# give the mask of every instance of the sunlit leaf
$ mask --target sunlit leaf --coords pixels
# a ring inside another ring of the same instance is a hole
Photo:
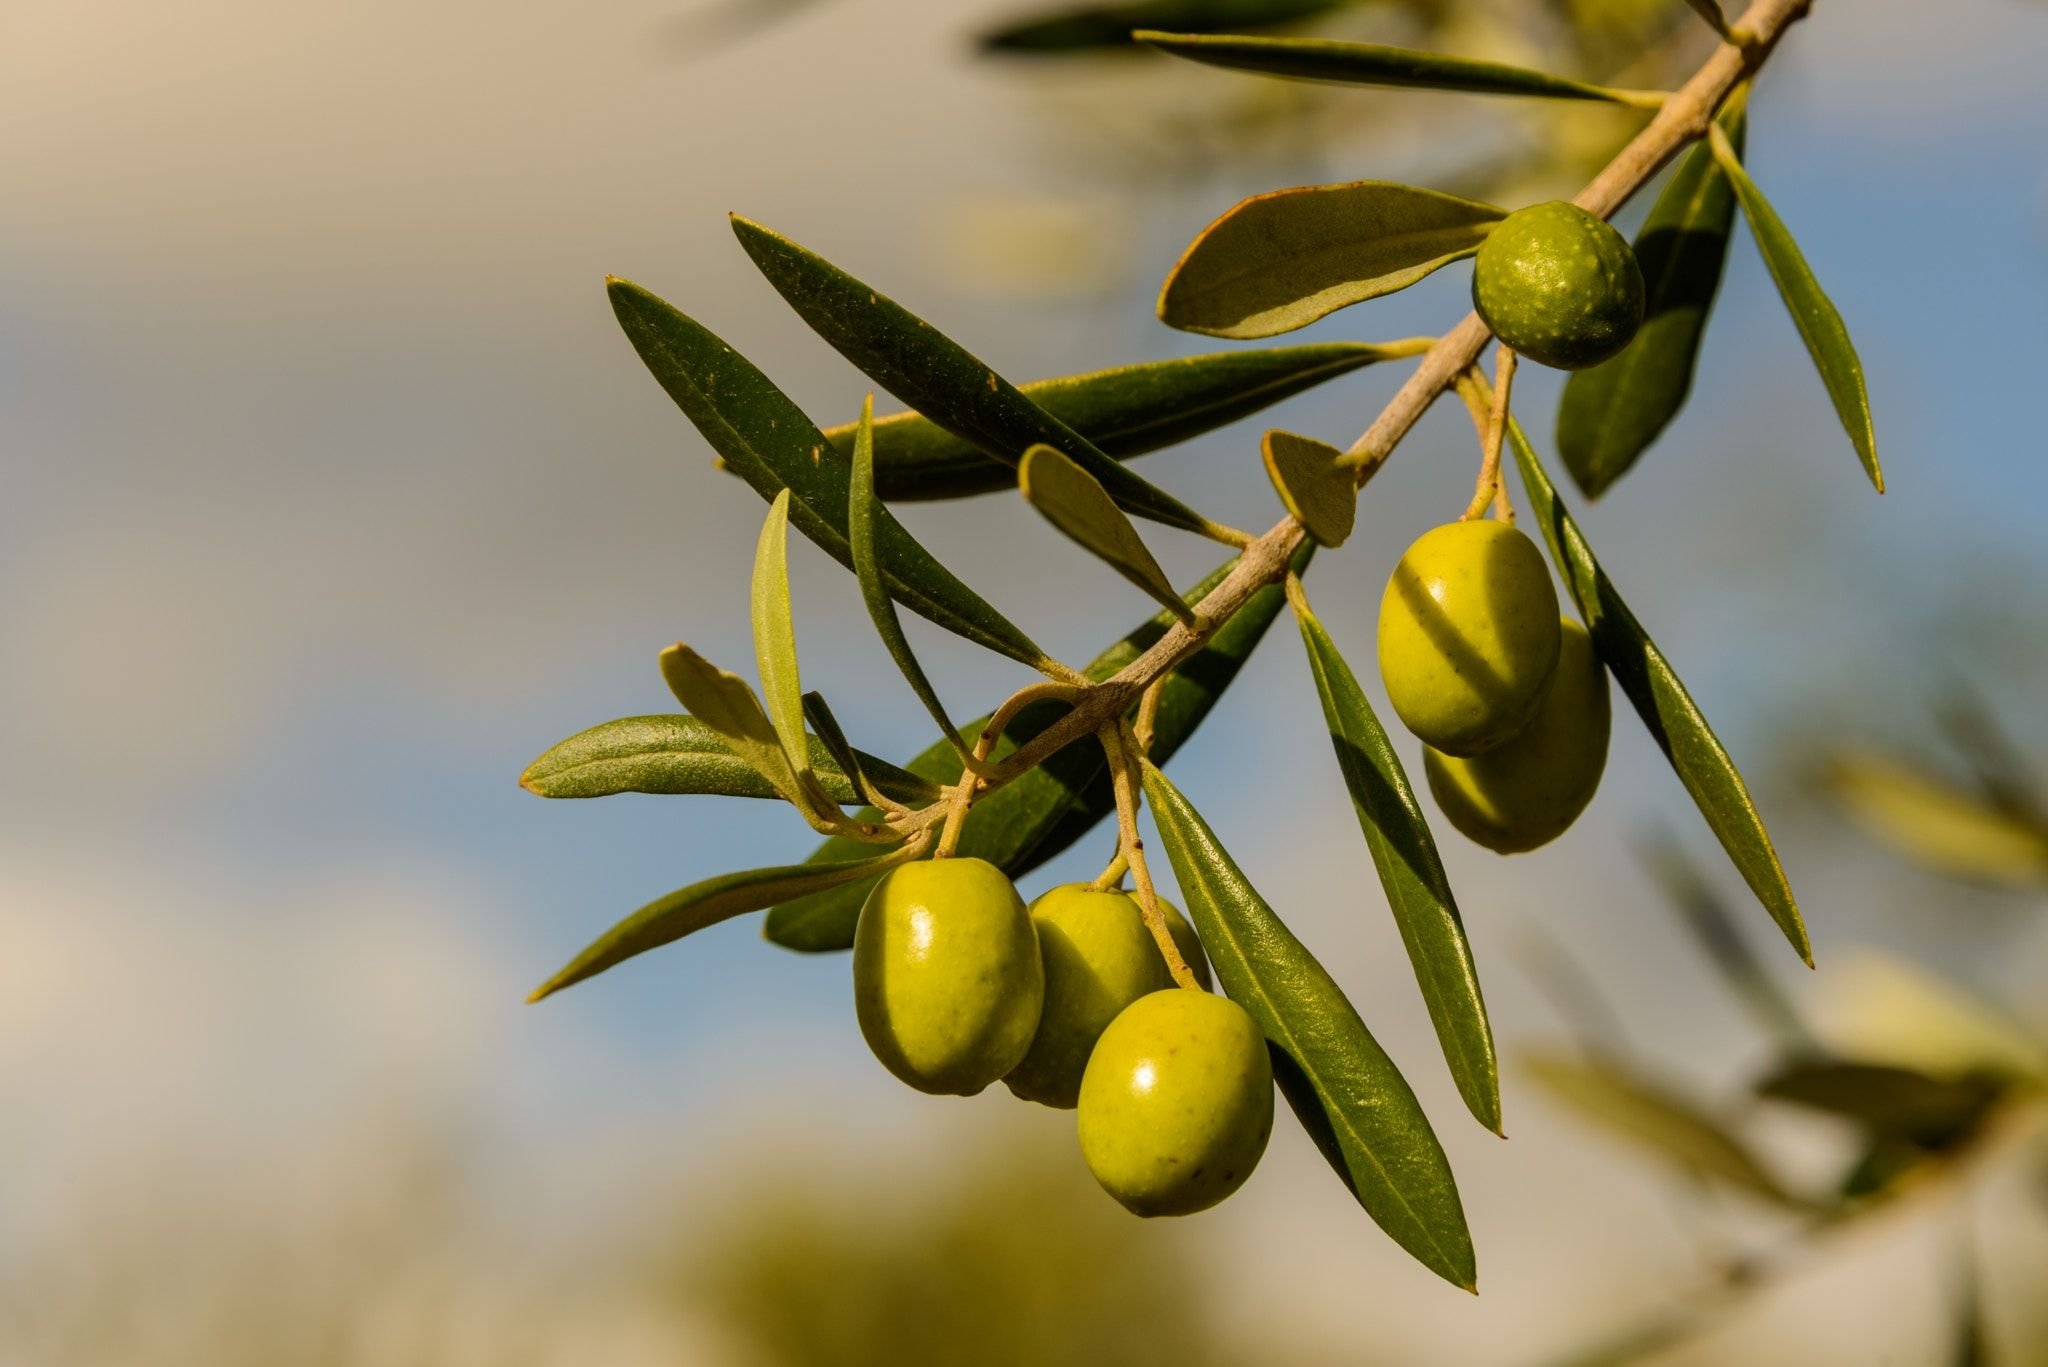
[[[1020,392],[1113,458],[1123,460],[1182,442],[1238,420],[1321,383],[1380,361],[1417,355],[1428,338],[1386,344],[1339,342],[1218,352],[1126,366],[1022,384]],[[886,501],[945,499],[1015,488],[1014,465],[996,460],[912,410],[883,416],[875,420],[876,491]],[[855,423],[826,429],[824,435],[843,452],[851,452]]]
[[[1747,1147],[1710,1115],[1668,1087],[1606,1060],[1583,1060],[1563,1055],[1537,1054],[1524,1059],[1525,1070],[1549,1092],[1586,1119],[1641,1148],[1696,1175],[1723,1182],[1781,1205],[1801,1205],[1760,1163]]]
[[[1115,807],[1102,749],[1090,740],[1063,749],[1046,763],[976,802],[963,825],[960,853],[986,859],[1019,878],[1091,833]],[[1169,674],[1162,687],[1151,754],[1163,764],[1198,728],[1265,634],[1284,599],[1276,585],[1260,592],[1214,634],[1202,650]],[[857,884],[776,906],[767,918],[766,935],[780,945],[809,952],[849,949],[867,884]],[[1172,614],[1160,613],[1098,656],[1083,671],[1093,681],[1108,679],[1140,656],[1175,622]],[[1065,714],[1062,704],[1047,702],[1024,709],[994,753],[1000,758]],[[962,764],[949,743],[940,739],[909,763],[909,769],[935,785],[959,779]],[[843,837],[825,840],[811,857],[821,860],[848,858],[867,848]],[[1227,574],[1235,561],[1225,563],[1182,596],[1187,604],[1199,603]],[[977,735],[985,717],[965,728]],[[1307,567],[1305,552],[1295,569]]]
[[[849,463],[766,376],[719,338],[654,295],[627,281],[612,279],[608,287],[615,315],[651,372],[733,472],[765,499],[773,500],[785,487],[791,492],[790,517],[798,529],[846,567],[852,568],[846,525]],[[1046,658],[1030,639],[913,542],[893,517],[885,514],[877,538],[893,598],[939,625],[985,647],[1035,667]]]
[[[608,969],[625,960],[732,917],[767,907],[779,901],[874,875],[878,869],[899,861],[888,855],[864,859],[779,867],[720,876],[685,887],[642,907],[612,927],[529,996],[534,1002]]]
[[[1295,607],[1327,727],[1357,817],[1452,1076],[1473,1117],[1497,1133],[1501,1128],[1498,1070],[1493,1038],[1465,931],[1427,821],[1397,755],[1362,689],[1321,623],[1302,600]]]
[[[1056,447],[1093,475],[1127,512],[1206,534],[1211,524],[1199,514],[1110,459],[941,332],[881,293],[792,241],[737,214],[731,219],[736,235],[761,272],[808,325],[874,381],[942,427],[1001,460],[1015,464],[1030,446],[1041,443]]]
[[[1268,476],[1284,505],[1319,545],[1338,547],[1349,537],[1354,523],[1358,491],[1354,468],[1337,463],[1343,454],[1338,448],[1308,437],[1273,429],[1262,437],[1261,452]]]
[[[1802,959],[1812,963],[1809,936],[1778,857],[1739,772],[1670,664],[1624,602],[1566,508],[1518,422],[1510,421],[1507,437],[1527,493],[1530,520],[1540,527],[1561,577],[1591,635],[1598,654],[1615,677],[1742,876]]]
[[[1821,775],[1828,791],[1872,836],[1907,859],[1941,875],[2016,888],[2048,887],[2048,830],[1977,793],[1876,754],[1847,752],[1834,756]]]
[[[808,752],[802,706],[802,692],[794,632],[787,560],[787,532],[790,491],[786,488],[774,498],[758,541],[752,579],[751,616],[757,663],[769,715],[784,752],[798,769],[807,768]]]
[[[1505,213],[1494,206],[1383,180],[1278,190],[1245,199],[1212,223],[1192,242],[1167,278],[1157,305],[1160,318],[1176,328],[1223,337],[1257,338],[1294,330],[1343,307],[1405,288],[1450,262],[1473,254]]]
[[[1477,1271],[1469,1232],[1448,1160],[1405,1079],[1373,1038],[1336,983],[1253,888],[1196,810],[1159,770],[1147,763],[1143,786],[1187,908],[1225,992],[1257,1020],[1274,1053],[1275,1076],[1294,1111],[1332,1166],[1378,1225],[1425,1266],[1459,1287],[1475,1288]]]
[[[1556,431],[1559,455],[1581,492],[1595,499],[1628,471],[1679,412],[1691,387],[1699,349],[1726,260],[1735,209],[1734,190],[1704,144],[1689,152],[1657,199],[1634,244],[1647,289],[1644,320],[1634,339],[1615,358],[1569,375],[1558,408]],[[1735,98],[1719,117],[1738,149],[1745,137],[1741,101]]]
[[[626,717],[595,726],[562,741],[535,760],[520,777],[521,786],[541,796],[559,799],[582,799],[626,793],[673,795],[704,794],[757,798],[781,796],[753,766],[733,753],[713,729],[685,713]],[[927,803],[939,795],[935,786],[893,765],[857,751],[852,753],[867,778],[888,796],[907,803]],[[860,801],[842,763],[819,737],[807,740],[809,763],[821,784],[836,803]]]
[[[1815,278],[1794,238],[1744,168],[1727,135],[1716,126],[1710,133],[1711,147],[1718,163],[1730,181],[1768,269],[1823,380],[1836,412],[1876,490],[1883,493],[1884,481],[1877,454],[1868,396],[1860,360],[1840,315]]]
[[[1130,47],[1134,30],[1150,28],[1209,31],[1283,24],[1327,12],[1355,0],[1138,0],[1134,3],[1076,7],[1038,15],[985,33],[978,41],[985,50],[998,53],[1061,56],[1084,51]]]
[[[1180,33],[1145,30],[1132,34],[1135,40],[1179,57],[1210,65],[1308,81],[1608,102],[1649,109],[1662,102],[1660,93],[1620,89],[1591,84],[1520,67],[1385,45],[1307,37],[1266,37]]]
[[[778,735],[750,685],[734,674],[718,669],[686,644],[678,643],[661,651],[660,662],[664,680],[691,715],[712,729],[734,754],[752,766],[782,795],[802,807],[801,789]]]
[[[1957,1079],[1975,1075],[2048,1084],[2048,1042],[1965,988],[1941,979],[1912,964],[1871,951],[1862,951],[1831,967],[1817,1020],[1824,1038],[1841,1057],[1908,1068],[1937,1078]]]
[[[1185,619],[1191,615],[1132,523],[1092,476],[1051,446],[1039,445],[1029,448],[1018,468],[1019,489],[1025,499],[1059,531],[1110,566],[1117,573]]]
[[[1997,1081],[1980,1076],[1941,1079],[1895,1065],[1824,1060],[1795,1062],[1770,1074],[1755,1085],[1757,1095],[1851,1119],[1879,1134],[1931,1146],[1943,1145],[1972,1125],[2005,1090]]]

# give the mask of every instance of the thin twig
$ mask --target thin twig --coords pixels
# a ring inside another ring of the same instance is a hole
[[[1495,389],[1488,421],[1481,431],[1482,463],[1473,495],[1461,519],[1468,521],[1480,518],[1492,504],[1500,520],[1512,524],[1513,514],[1507,504],[1505,484],[1501,477],[1500,457],[1506,426],[1517,356],[1514,350],[1503,344],[1497,351]]]
[[[1133,778],[1132,738],[1120,728],[1105,728],[1099,737],[1109,759],[1119,827],[1120,849],[1132,873],[1142,918],[1167,965],[1171,977],[1179,987],[1200,990],[1200,986],[1170,932],[1145,860],[1142,837],[1137,826],[1137,786]]]

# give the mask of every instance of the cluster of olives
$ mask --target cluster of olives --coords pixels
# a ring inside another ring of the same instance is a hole
[[[1383,596],[1378,631],[1378,658],[1389,699],[1404,725],[1425,743],[1424,768],[1430,788],[1447,819],[1470,839],[1502,854],[1531,850],[1559,836],[1590,802],[1604,768],[1611,722],[1606,677],[1584,627],[1563,616],[1542,556],[1529,537],[1502,521],[1472,520],[1441,525],[1424,534],[1402,555]]]
[[[907,864],[888,872],[865,899],[852,954],[857,1014],[863,1034],[878,1059],[899,1079],[924,1093],[974,1095],[1001,1078],[1019,1098],[1076,1111],[1081,1153],[1097,1181],[1129,1210],[1144,1216],[1189,1214],[1216,1205],[1243,1184],[1264,1152],[1273,1121],[1273,1079],[1264,1034],[1241,1006],[1208,991],[1208,964],[1194,931],[1177,910],[1161,902],[1173,939],[1202,987],[1177,987],[1133,897],[1124,892],[1071,884],[1048,891],[1027,908],[1006,875],[985,860],[957,856]]]

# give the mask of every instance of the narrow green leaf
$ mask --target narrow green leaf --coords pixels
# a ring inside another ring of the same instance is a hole
[[[520,777],[520,786],[540,796],[557,799],[583,799],[627,793],[671,795],[701,794],[758,798],[781,796],[752,765],[733,753],[714,729],[686,713],[624,717],[593,727],[561,741],[534,761]],[[850,751],[866,778],[886,795],[909,804],[924,804],[939,796],[935,785],[872,756]],[[841,758],[821,739],[813,736],[807,743],[810,767],[835,803],[861,801]]]
[[[787,532],[790,491],[784,488],[772,502],[758,540],[751,587],[751,618],[758,668],[771,721],[786,756],[800,771],[808,768],[808,751],[802,706],[802,692],[794,632],[787,560]]]
[[[1319,620],[1302,599],[1295,608],[1329,733],[1360,825],[1453,1079],[1473,1116],[1495,1133],[1501,1130],[1498,1066],[1494,1042],[1464,927],[1426,819],[1393,746],[1353,674]]]
[[[1940,1079],[1900,1066],[1836,1061],[1806,1061],[1789,1064],[1758,1082],[1755,1091],[1760,1096],[1825,1112],[1858,1122],[1879,1137],[1902,1139],[1928,1147],[1941,1147],[1971,1127],[2006,1090],[2002,1082],[1979,1074]]]
[[[1022,384],[1020,392],[1114,459],[1124,460],[1177,444],[1244,418],[1295,394],[1373,363],[1418,355],[1428,338],[1385,344],[1339,342],[1219,352],[1125,366]],[[1015,488],[1016,471],[914,411],[885,415],[875,421],[876,491],[886,502],[947,499]],[[843,452],[851,452],[855,423],[825,429],[824,435]]]
[[[1378,1225],[1415,1258],[1455,1285],[1474,1290],[1477,1270],[1470,1235],[1448,1160],[1405,1079],[1371,1035],[1336,983],[1251,886],[1199,814],[1156,767],[1145,765],[1144,788],[1184,900],[1222,987],[1257,1020],[1273,1049],[1276,1077],[1290,1104],[1331,1165]]]
[[[717,668],[684,643],[677,643],[661,652],[660,663],[665,682],[690,713],[713,730],[732,752],[758,771],[776,791],[802,808],[801,787],[778,735],[750,685],[735,675]]]
[[[964,823],[959,853],[987,859],[1016,879],[1077,843],[1114,811],[1114,798],[1101,747],[1087,740],[1066,748],[1043,765],[975,803]],[[1261,640],[1284,601],[1278,586],[1259,592],[1212,636],[1207,646],[1166,678],[1158,710],[1152,755],[1163,764],[1198,728]],[[766,935],[777,944],[804,952],[849,949],[867,884],[855,884],[777,906],[767,918]],[[1160,612],[1100,655],[1084,671],[1092,681],[1108,679],[1142,654],[1175,622],[1173,614]],[[961,774],[961,759],[943,738],[909,762],[909,769],[933,784],[955,783]],[[1024,709],[994,753],[999,757],[1035,736],[1065,713],[1062,704],[1046,703]],[[840,837],[824,841],[812,856],[813,860],[841,860],[867,848]],[[1223,564],[1183,596],[1186,603],[1197,603],[1222,581],[1235,561]],[[985,716],[966,727],[969,734],[978,734]],[[1306,554],[1296,562],[1297,571],[1307,568]]]
[[[1828,793],[1874,838],[1902,857],[1939,875],[2017,889],[2048,888],[2048,831],[2029,818],[1972,791],[1878,754],[1846,751],[1832,757],[1821,776]]]
[[[869,762],[850,746],[841,727],[822,694],[812,690],[804,694],[802,701],[805,718],[814,732],[813,749],[822,746],[847,781],[848,788],[859,802],[871,803],[877,799],[877,784],[869,772]],[[939,794],[934,788],[925,800],[935,799]]]
[[[900,860],[890,854],[865,859],[778,867],[726,875],[693,884],[647,904],[612,927],[530,995],[529,1002],[540,1000],[564,988],[602,972],[630,958],[737,915],[763,909],[775,902],[867,877]]]
[[[870,619],[906,681],[954,749],[964,754],[966,749],[901,628],[893,604],[883,584],[877,559],[874,535],[885,512],[873,491],[872,394],[864,402],[853,453],[848,522],[855,570]]]
[[[1780,862],[1739,771],[1669,663],[1624,602],[1566,508],[1518,422],[1509,421],[1508,440],[1527,493],[1530,520],[1540,526],[1554,562],[1591,635],[1597,652],[1626,694],[1746,882],[1803,960],[1812,966],[1810,939]]]
[[[1661,92],[1619,89],[1582,82],[1516,66],[1383,45],[1307,37],[1263,37],[1140,30],[1132,39],[1178,57],[1210,65],[1307,81],[1608,102],[1639,108],[1655,108],[1663,102]]]
[[[1382,180],[1278,190],[1241,201],[1198,235],[1169,274],[1158,301],[1158,315],[1172,327],[1221,337],[1258,338],[1298,329],[1338,309],[1405,288],[1452,261],[1474,254],[1505,212],[1491,205]]]
[[[1731,33],[1723,11],[1717,0],[1685,0],[1689,7],[1718,35],[1726,39],[1731,39]]]
[[[1875,489],[1882,494],[1885,484],[1877,453],[1867,390],[1859,358],[1839,313],[1819,285],[1792,235],[1744,168],[1728,137],[1715,125],[1709,134],[1713,155],[1730,181],[1769,271],[1822,378],[1833,405]]]
[[[1129,512],[1206,535],[1212,525],[1198,513],[1116,463],[954,341],[889,298],[791,240],[736,214],[731,220],[739,241],[763,274],[808,325],[864,373],[934,422],[1012,466],[1032,444],[1055,446],[1087,470]]]
[[[1037,444],[1027,450],[1018,468],[1019,489],[1025,499],[1057,529],[1184,620],[1192,620],[1192,611],[1181,600],[1129,518],[1117,506],[1098,481],[1055,448]]]
[[[1559,454],[1581,492],[1595,499],[1626,473],[1680,411],[1689,392],[1701,343],[1726,260],[1735,209],[1734,190],[1705,145],[1693,147],[1660,194],[1634,244],[1647,289],[1644,320],[1635,338],[1611,361],[1569,374],[1560,400],[1556,429]],[[1744,121],[1739,101],[1720,116],[1738,148],[1744,136]]]
[[[1723,1182],[1779,1205],[1799,1207],[1804,1203],[1786,1191],[1744,1144],[1704,1111],[1663,1085],[1638,1076],[1611,1060],[1582,1060],[1561,1055],[1538,1055],[1524,1059],[1525,1070],[1545,1089],[1596,1125],[1698,1176]]]
[[[627,281],[612,279],[607,286],[616,317],[653,375],[733,472],[767,500],[787,488],[791,493],[790,517],[798,529],[841,563],[852,568],[846,525],[849,464],[805,416],[766,376],[715,335],[652,294]],[[877,539],[893,597],[915,612],[979,645],[1035,667],[1046,657],[1028,637],[918,546],[892,516],[885,514]]]
[[[1284,506],[1321,546],[1339,547],[1349,536],[1354,525],[1358,487],[1354,468],[1339,463],[1343,454],[1338,448],[1314,439],[1274,429],[1263,436],[1260,450],[1267,473]]]
[[[1284,24],[1333,10],[1354,0],[1139,0],[1135,3],[1080,7],[1037,16],[986,33],[978,41],[983,50],[1009,55],[1062,56],[1078,52],[1132,46],[1134,30],[1161,27],[1202,31]]]

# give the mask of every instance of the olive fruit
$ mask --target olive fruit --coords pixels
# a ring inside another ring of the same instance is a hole
[[[1084,883],[1053,888],[1029,906],[1044,968],[1044,1005],[1031,1046],[1022,1062],[1004,1078],[1017,1096],[1060,1108],[1074,1108],[1089,1055],[1102,1032],[1125,1007],[1142,996],[1174,985],[1165,961],[1134,897],[1121,890],[1098,890]],[[1208,963],[1194,932],[1179,912],[1163,900],[1159,903],[1177,947],[1202,985],[1208,985]]]
[[[1425,533],[1405,551],[1384,592],[1378,626],[1378,660],[1389,699],[1405,726],[1427,744],[1450,755],[1473,756],[1510,739],[1531,719],[1541,702],[1559,655],[1558,600],[1540,552],[1526,535],[1499,521],[1471,520],[1442,525]]]
[[[1483,321],[1502,343],[1542,364],[1569,370],[1593,366],[1614,356],[1633,339],[1643,319],[1646,289],[1635,255],[1626,239],[1605,221],[1568,202],[1552,201],[1518,210],[1495,227],[1477,252],[1472,289],[1473,303]]]
[[[1089,1060],[1079,1094],[1077,1125],[1082,1154],[1097,1181],[1125,1207],[1142,1216],[1185,1215],[1215,1206],[1243,1184],[1261,1157],[1271,1132],[1274,1106],[1271,1066],[1263,1033],[1243,1008],[1225,998],[1199,990],[1171,988],[1139,998],[1114,1019],[1101,1036]]]
[[[1007,876],[985,860],[961,857],[909,863],[889,871],[871,890],[858,917],[853,952],[855,999],[860,1029],[877,1058],[897,1077],[917,1090],[937,1094],[974,1095],[1015,1067],[1031,1044],[1043,1000],[1043,974],[1036,936],[1028,912]]]
[[[1449,822],[1476,843],[1503,854],[1527,851],[1547,843],[1567,829],[1592,799],[1603,771],[1609,739],[1610,713],[1607,679],[1584,627],[1567,619],[1562,623],[1559,661],[1546,698],[1534,719],[1513,739],[1476,757],[1456,758],[1425,749],[1424,765],[1429,787]]]

